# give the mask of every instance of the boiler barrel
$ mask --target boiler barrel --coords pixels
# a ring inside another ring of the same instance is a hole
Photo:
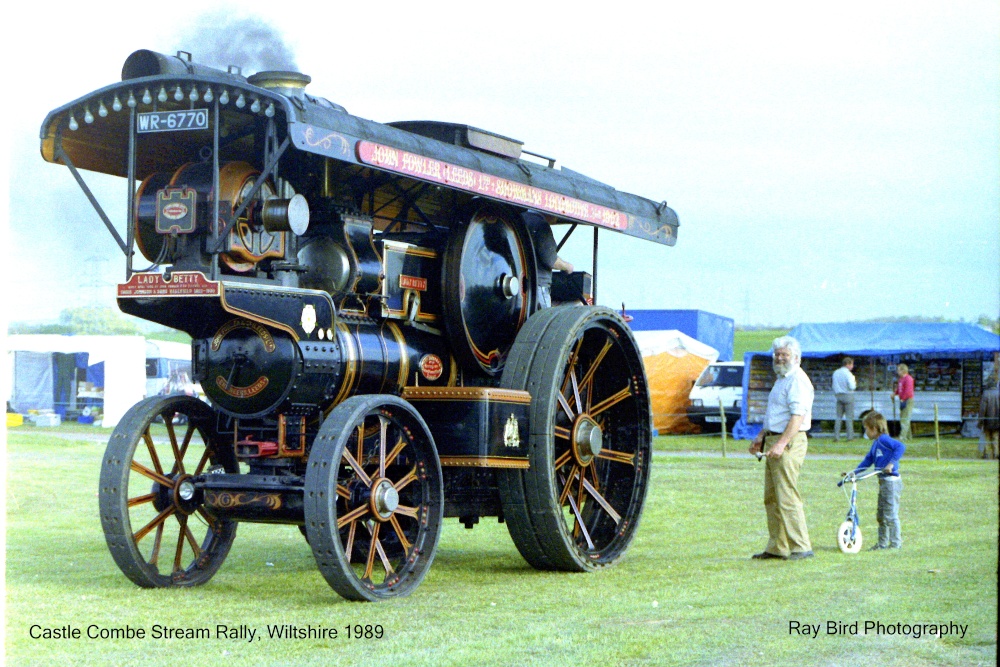
[[[324,410],[356,394],[399,394],[405,386],[443,386],[454,382],[457,371],[442,337],[388,320],[381,322],[360,318],[339,318],[332,329],[333,338],[295,341],[286,333],[243,318],[234,318],[221,327],[213,338],[196,341],[193,345],[196,374],[207,396],[218,409],[237,418],[257,417],[311,405]]]

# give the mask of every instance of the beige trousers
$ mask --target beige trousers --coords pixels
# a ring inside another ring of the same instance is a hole
[[[768,521],[769,541],[765,551],[776,555],[787,556],[792,552],[803,552],[812,550],[805,518],[802,499],[798,489],[798,478],[808,447],[806,433],[800,432],[793,438],[779,458],[766,458],[765,472],[764,501]],[[765,439],[765,452],[779,439],[778,435],[768,435]]]

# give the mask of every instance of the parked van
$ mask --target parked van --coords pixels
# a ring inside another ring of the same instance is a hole
[[[719,409],[720,404],[724,407],[727,431],[730,431],[741,415],[744,365],[742,361],[710,363],[695,381],[689,395],[690,402],[687,412],[689,421],[701,428],[702,432],[715,432],[720,430],[722,419]]]

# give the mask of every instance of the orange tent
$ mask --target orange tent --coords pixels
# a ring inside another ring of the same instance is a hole
[[[689,394],[694,382],[704,369],[718,358],[718,351],[676,330],[661,331],[645,331],[633,332],[639,345],[646,371],[650,391],[654,428],[660,433],[695,433],[696,427],[688,421],[686,412],[689,402]]]

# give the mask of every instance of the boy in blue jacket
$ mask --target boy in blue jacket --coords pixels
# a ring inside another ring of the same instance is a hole
[[[862,422],[866,436],[873,441],[869,452],[854,471],[856,475],[873,465],[879,472],[879,492],[877,509],[878,531],[878,543],[869,550],[877,550],[901,547],[901,540],[899,516],[899,500],[902,487],[898,464],[905,451],[905,444],[888,436],[888,426],[885,417],[876,411],[870,411],[863,418]]]

